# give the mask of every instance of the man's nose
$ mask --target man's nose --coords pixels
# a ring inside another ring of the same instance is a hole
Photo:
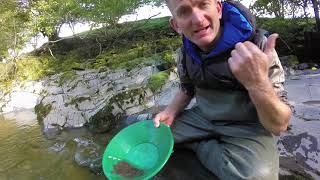
[[[196,9],[195,9],[192,14],[192,21],[194,24],[201,25],[203,24],[205,19],[204,15],[200,10]]]

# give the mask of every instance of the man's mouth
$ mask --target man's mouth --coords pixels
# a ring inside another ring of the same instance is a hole
[[[207,31],[207,30],[210,26],[208,24],[208,26],[201,28],[193,32],[198,33],[203,33]]]

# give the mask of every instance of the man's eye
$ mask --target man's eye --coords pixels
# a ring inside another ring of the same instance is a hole
[[[206,1],[205,2],[201,2],[200,4],[200,8],[205,8],[210,6],[210,3]]]
[[[177,12],[178,16],[184,17],[182,16],[188,16],[186,15],[190,14],[191,10],[190,8],[181,8],[180,10],[179,8],[178,14]]]

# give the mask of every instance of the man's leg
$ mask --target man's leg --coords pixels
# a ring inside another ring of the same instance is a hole
[[[196,152],[199,159],[207,168],[221,179],[232,180],[246,179],[269,180],[273,180],[278,179],[279,161],[278,154],[275,142],[271,134],[266,131],[261,125],[248,125],[246,126],[232,125],[226,126],[215,126],[215,130],[222,136],[218,139],[205,140],[198,144]]]
[[[196,107],[188,110],[186,110],[179,116],[178,116],[171,127],[174,138],[175,144],[184,143],[189,143],[199,141],[204,139],[208,139],[214,137],[213,127],[214,127],[211,122],[201,116],[198,109]]]

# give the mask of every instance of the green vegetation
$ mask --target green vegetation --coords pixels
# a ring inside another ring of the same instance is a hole
[[[118,94],[110,100],[110,102],[114,102],[121,106],[125,105],[126,104],[133,103],[136,98],[138,97],[139,99],[138,98],[139,103],[141,103],[143,102],[144,94],[144,90],[139,88],[140,89],[134,89],[124,92]]]
[[[41,103],[40,103],[36,105],[34,109],[35,109],[35,113],[37,114],[37,118],[39,122],[42,122],[45,117],[49,114],[52,108],[52,105],[50,104],[44,105]]]
[[[151,76],[151,77],[148,82],[147,87],[148,88],[153,92],[155,92],[161,88],[166,82],[169,77],[169,73],[165,71],[164,71],[157,73]]]
[[[181,37],[171,29],[168,22],[169,17],[162,18],[152,19],[125,23],[116,25],[111,28],[103,28],[84,32],[76,36],[61,40],[53,44],[49,43],[45,45],[41,48],[29,54],[15,60],[15,62],[0,63],[0,90],[4,91],[10,87],[13,81],[36,80],[52,74],[63,73],[58,83],[62,85],[66,80],[73,79],[75,74],[74,70],[95,69],[102,71],[109,69],[127,69],[128,71],[138,66],[142,66],[156,64],[166,64],[166,69],[176,65],[172,55],[177,48],[181,46]],[[304,39],[304,31],[315,30],[315,21],[309,20],[307,24],[304,19],[281,19],[259,18],[257,20],[258,26],[269,31],[271,33],[276,32],[280,34],[280,40],[278,40],[277,49],[280,55],[286,55],[295,54],[300,59],[303,53]],[[150,87],[155,90],[162,83],[150,83]]]
[[[122,110],[116,111],[114,111],[116,106],[121,108],[124,104],[133,103],[137,97],[140,105],[143,101],[144,96],[144,92],[143,89],[138,88],[140,89],[135,89],[128,91],[120,93],[110,99],[106,106],[100,110],[100,111],[90,118],[89,123],[86,125],[90,128],[89,129],[95,132],[105,132],[113,128],[125,114]]]
[[[304,33],[307,31],[315,31],[316,27],[315,24],[315,20],[311,19],[309,19],[308,23],[305,19],[299,18],[293,19],[273,18],[258,18],[257,21],[258,27],[267,30],[270,34],[273,33],[278,33],[280,36],[277,43],[277,50],[280,55],[287,55],[294,54],[298,56],[299,58],[303,56],[304,50]]]
[[[157,61],[166,61],[169,66],[175,65],[171,54],[181,45],[180,37],[168,26],[168,17],[127,23],[118,25],[114,28],[104,28],[82,33],[79,36],[66,39],[53,44],[46,44],[41,48],[31,53],[16,60],[16,63],[0,63],[0,72],[2,73],[0,79],[0,90],[4,90],[8,88],[14,80],[18,81],[29,80],[37,80],[46,76],[59,73],[63,73],[58,83],[60,86],[67,80],[74,78],[74,70],[89,69],[100,69],[98,70],[123,68],[130,70],[138,66],[149,65]],[[50,49],[54,56],[51,56]]]
[[[62,86],[65,82],[74,80],[76,76],[74,75],[76,75],[74,71],[65,71],[67,72],[62,72],[64,73],[60,76],[59,83],[58,81],[59,86]]]

